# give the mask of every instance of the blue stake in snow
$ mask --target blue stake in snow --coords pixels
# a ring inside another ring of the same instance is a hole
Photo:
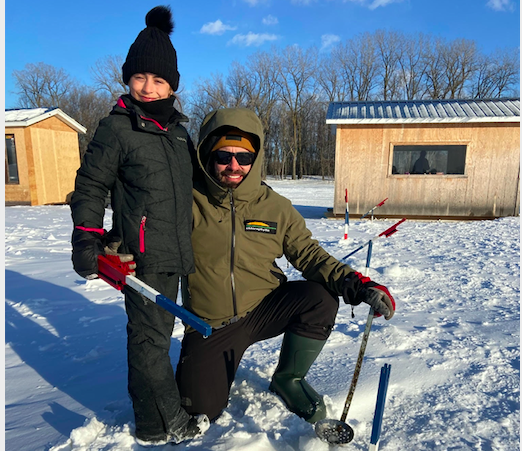
[[[398,222],[392,226],[371,239],[371,240],[360,246],[349,254],[338,261],[342,262],[357,252],[363,249],[364,247],[369,246],[369,243],[381,237],[385,237],[387,238],[394,234],[396,231],[397,233],[397,227],[407,219],[405,217]]]
[[[381,369],[375,412],[373,421],[371,437],[369,451],[377,451],[378,449],[381,431],[385,403],[387,391],[391,368],[391,365],[385,364]]]
[[[370,265],[371,259],[372,254],[373,240],[370,240],[368,243],[368,247],[366,264],[365,271],[365,276],[368,276],[369,272]]]

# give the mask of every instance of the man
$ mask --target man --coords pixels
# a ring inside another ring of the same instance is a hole
[[[423,149],[420,154],[420,156],[415,162],[412,170],[412,174],[424,174],[428,173],[430,169],[430,165],[429,162],[426,157],[427,152]]]
[[[395,304],[388,290],[334,259],[313,240],[303,218],[292,206],[290,201],[276,193],[260,181],[263,162],[263,129],[259,118],[248,109],[220,109],[207,115],[201,126],[197,157],[200,169],[200,180],[195,183],[193,210],[194,225],[192,239],[197,272],[189,276],[184,305],[211,325],[214,333],[206,339],[188,328],[185,334],[176,376],[184,408],[190,413],[207,414],[211,420],[216,419],[227,405],[230,389],[243,353],[252,344],[284,333],[279,363],[273,376],[269,389],[279,395],[291,411],[312,423],[326,417],[326,409],[322,398],[304,379],[310,367],[318,356],[333,328],[338,307],[338,295],[353,306],[365,301],[389,320],[393,315]],[[288,281],[274,260],[283,256],[304,275],[305,281]]]

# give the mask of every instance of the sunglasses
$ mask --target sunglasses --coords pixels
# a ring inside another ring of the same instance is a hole
[[[251,152],[244,152],[234,153],[221,150],[217,150],[213,152],[216,163],[223,165],[227,165],[231,162],[233,157],[236,159],[237,163],[241,166],[245,166],[253,164],[254,160],[255,160],[256,154]]]

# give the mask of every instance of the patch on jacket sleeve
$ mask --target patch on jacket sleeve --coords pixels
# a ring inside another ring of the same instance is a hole
[[[272,234],[276,234],[277,228],[277,223],[268,221],[258,220],[245,220],[244,225],[245,223],[245,232],[256,232]]]

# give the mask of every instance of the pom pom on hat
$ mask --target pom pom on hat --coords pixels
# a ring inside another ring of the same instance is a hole
[[[148,12],[146,16],[145,21],[147,27],[155,27],[170,35],[174,29],[174,25],[171,11],[170,7],[166,6],[157,6]]]
[[[126,60],[122,67],[122,78],[124,83],[128,85],[131,76],[137,73],[152,73],[166,80],[174,92],[178,89],[180,77],[177,66],[177,55],[169,36],[172,32],[174,28],[174,24],[170,7],[166,6],[157,6],[148,12],[145,19],[147,27],[141,31],[129,50]]]

